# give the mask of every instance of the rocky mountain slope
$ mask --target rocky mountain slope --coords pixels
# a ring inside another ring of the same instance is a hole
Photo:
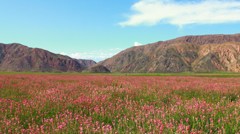
[[[113,57],[99,63],[100,64],[105,66],[113,72],[204,72],[221,71],[236,72],[240,72],[240,34],[235,34],[233,35],[216,35],[194,36],[189,36],[181,37],[176,39],[154,43],[142,46],[133,47],[125,50],[114,56]]]
[[[109,69],[102,65],[100,65],[96,64],[98,65],[94,65],[83,71],[86,71],[84,72],[95,73],[110,73],[111,71]]]
[[[80,72],[85,69],[95,64],[95,62],[90,60],[79,60],[70,58],[70,57],[52,53],[48,51],[42,49],[36,48],[31,48],[18,44],[14,43],[16,44],[0,44],[0,71],[36,71],[47,72],[58,71],[62,72],[73,71]]]
[[[97,63],[95,61],[91,60],[82,59],[78,59],[78,62],[84,66],[89,67],[93,66]]]

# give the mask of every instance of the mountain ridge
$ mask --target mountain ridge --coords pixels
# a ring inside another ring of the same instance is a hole
[[[53,53],[49,51],[43,49],[37,48],[31,48],[24,45],[18,43],[6,44],[0,43],[0,71],[30,71],[51,72],[59,72],[57,71],[64,72],[72,71],[76,72],[80,72],[92,65],[96,63],[97,62],[87,60],[75,59],[62,55]]]
[[[140,46],[135,46],[124,50],[112,57],[98,63],[92,60],[76,59],[66,56],[60,54],[56,54],[40,48],[31,48],[18,43],[6,44],[0,43],[0,71],[19,71],[54,72],[81,72],[85,70],[92,72],[112,72],[135,73],[149,73],[182,72],[211,72],[215,71],[234,72],[240,72],[240,34],[235,34],[229,35],[219,34],[217,35],[203,35],[185,36],[174,39],[152,43]]]
[[[174,39],[165,41],[161,41],[141,46],[137,46],[126,49],[117,54],[110,58],[100,62],[99,64],[103,65],[113,72],[130,72],[134,73],[145,72],[206,72],[219,71],[240,72],[240,48],[239,50],[240,42],[240,34],[236,34],[230,35],[218,34],[220,35],[211,35],[191,36],[187,36],[181,37]]]

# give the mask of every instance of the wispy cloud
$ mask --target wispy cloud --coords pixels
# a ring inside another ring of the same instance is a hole
[[[124,27],[127,26],[150,25],[155,25],[159,23],[168,23],[173,25],[182,26],[190,24],[214,24],[225,23],[240,22],[240,0],[200,0],[188,1],[166,0],[141,0],[130,7],[133,12],[128,16],[128,20],[127,20],[118,24]]]
[[[114,48],[112,49],[100,50],[96,51],[84,52],[79,52],[69,53],[61,52],[60,54],[69,56],[70,57],[77,59],[91,59],[98,62],[107,59],[105,58],[109,58],[118,53],[123,49],[118,48]]]

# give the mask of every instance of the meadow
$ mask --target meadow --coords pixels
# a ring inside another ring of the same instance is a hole
[[[178,133],[191,134],[213,133],[228,134],[240,133],[240,74],[215,74],[211,75],[207,74],[200,74],[192,75],[184,74],[180,75],[176,74],[154,74],[146,76],[142,74],[105,75],[99,74],[87,74],[83,75],[75,74],[44,74],[38,73],[34,74],[14,73],[12,74],[4,73],[0,75],[0,134],[11,133],[33,134],[56,133],[83,134],[87,133],[108,134],[144,133],[155,134],[167,133],[172,134]]]

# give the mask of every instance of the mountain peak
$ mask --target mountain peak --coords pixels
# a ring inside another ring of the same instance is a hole
[[[171,40],[166,41],[166,42],[171,43],[190,43],[199,45],[210,44],[220,44],[228,42],[240,42],[240,34],[227,35],[221,34],[218,34],[214,35],[201,35],[189,36],[185,36],[181,37]]]

